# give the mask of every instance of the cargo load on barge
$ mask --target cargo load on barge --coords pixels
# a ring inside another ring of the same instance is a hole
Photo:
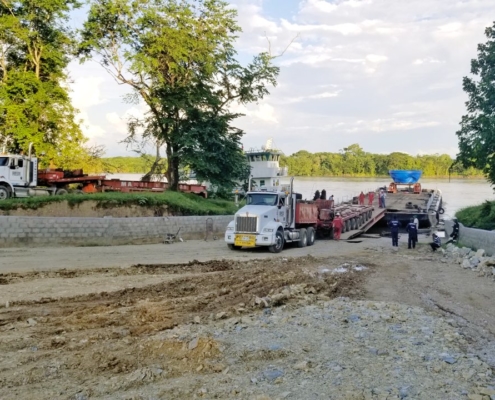
[[[442,192],[438,189],[424,189],[419,181],[422,174],[422,170],[390,170],[389,173],[393,181],[388,186],[378,189],[386,191],[386,195],[385,206],[386,210],[385,221],[389,222],[395,215],[404,228],[409,223],[411,218],[417,217],[419,221],[419,228],[430,228],[438,223],[437,219],[444,211],[442,207]]]

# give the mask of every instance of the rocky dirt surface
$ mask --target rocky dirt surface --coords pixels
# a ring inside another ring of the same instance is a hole
[[[424,244],[413,250],[390,248],[388,241],[371,239],[358,244],[319,242],[312,257],[307,249],[288,249],[276,257],[258,251],[233,253],[238,260],[220,259],[194,262],[195,253],[182,255],[189,263],[139,264],[139,253],[127,259],[135,266],[95,268],[34,268],[0,274],[0,399],[64,399],[79,400],[102,399],[280,399],[495,399],[495,384],[493,373],[495,366],[495,312],[492,305],[494,282],[448,262],[442,253],[431,253]]]

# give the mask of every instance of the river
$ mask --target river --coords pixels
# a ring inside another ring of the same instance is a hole
[[[479,179],[433,179],[424,178],[420,181],[423,188],[430,189],[441,189],[443,196],[443,207],[445,210],[445,217],[449,218],[454,216],[456,211],[465,207],[479,204],[486,200],[495,200],[495,196],[493,190],[486,180]],[[312,199],[315,191],[325,189],[329,197],[332,193],[337,203],[347,200],[351,197],[356,195],[362,191],[366,192],[388,184],[391,182],[390,178],[346,178],[336,177],[332,178],[328,177],[296,177],[294,180],[294,190],[303,195],[303,198]],[[114,178],[130,180],[139,180],[143,174],[109,174],[107,178]],[[289,182],[288,178],[284,178],[283,182]]]

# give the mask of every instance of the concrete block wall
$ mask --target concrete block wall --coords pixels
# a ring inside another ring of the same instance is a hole
[[[474,249],[484,249],[487,254],[491,256],[495,254],[495,231],[490,231],[466,227],[460,223],[459,226],[459,243],[464,246],[473,248]],[[449,237],[452,232],[453,224],[452,221],[446,221],[445,224],[446,232]]]
[[[180,236],[185,239],[201,239],[205,237],[207,220],[211,218],[213,225],[213,235],[222,238],[227,224],[233,220],[233,216],[190,216],[168,217],[116,218],[68,218],[34,217],[0,216],[0,247],[15,247],[74,246],[116,245],[131,244],[161,243],[167,233],[176,233],[181,227]]]

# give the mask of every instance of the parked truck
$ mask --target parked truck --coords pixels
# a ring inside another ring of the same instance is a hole
[[[332,222],[336,211],[340,213],[344,221],[344,231],[354,230],[364,225],[372,216],[373,207],[369,206],[361,206],[345,204],[335,207],[333,200],[323,200],[307,201],[303,200],[301,195],[293,192],[293,178],[291,178],[290,185],[286,190],[273,190],[249,191],[246,196],[246,205],[235,214],[234,219],[228,224],[225,234],[225,240],[231,250],[236,250],[246,247],[266,246],[273,253],[280,253],[286,243],[297,243],[298,247],[313,246],[317,233],[324,237],[332,234]]]
[[[114,191],[123,192],[162,192],[168,189],[168,184],[164,182],[137,181],[114,179],[107,179],[105,175],[92,175],[84,174],[83,170],[64,171],[60,169],[38,169],[38,159],[32,155],[32,143],[29,147],[28,155],[0,154],[0,201],[13,197],[29,197],[47,195],[62,195],[70,192],[79,194]],[[179,191],[194,193],[207,198],[206,186],[198,184],[179,184]]]

